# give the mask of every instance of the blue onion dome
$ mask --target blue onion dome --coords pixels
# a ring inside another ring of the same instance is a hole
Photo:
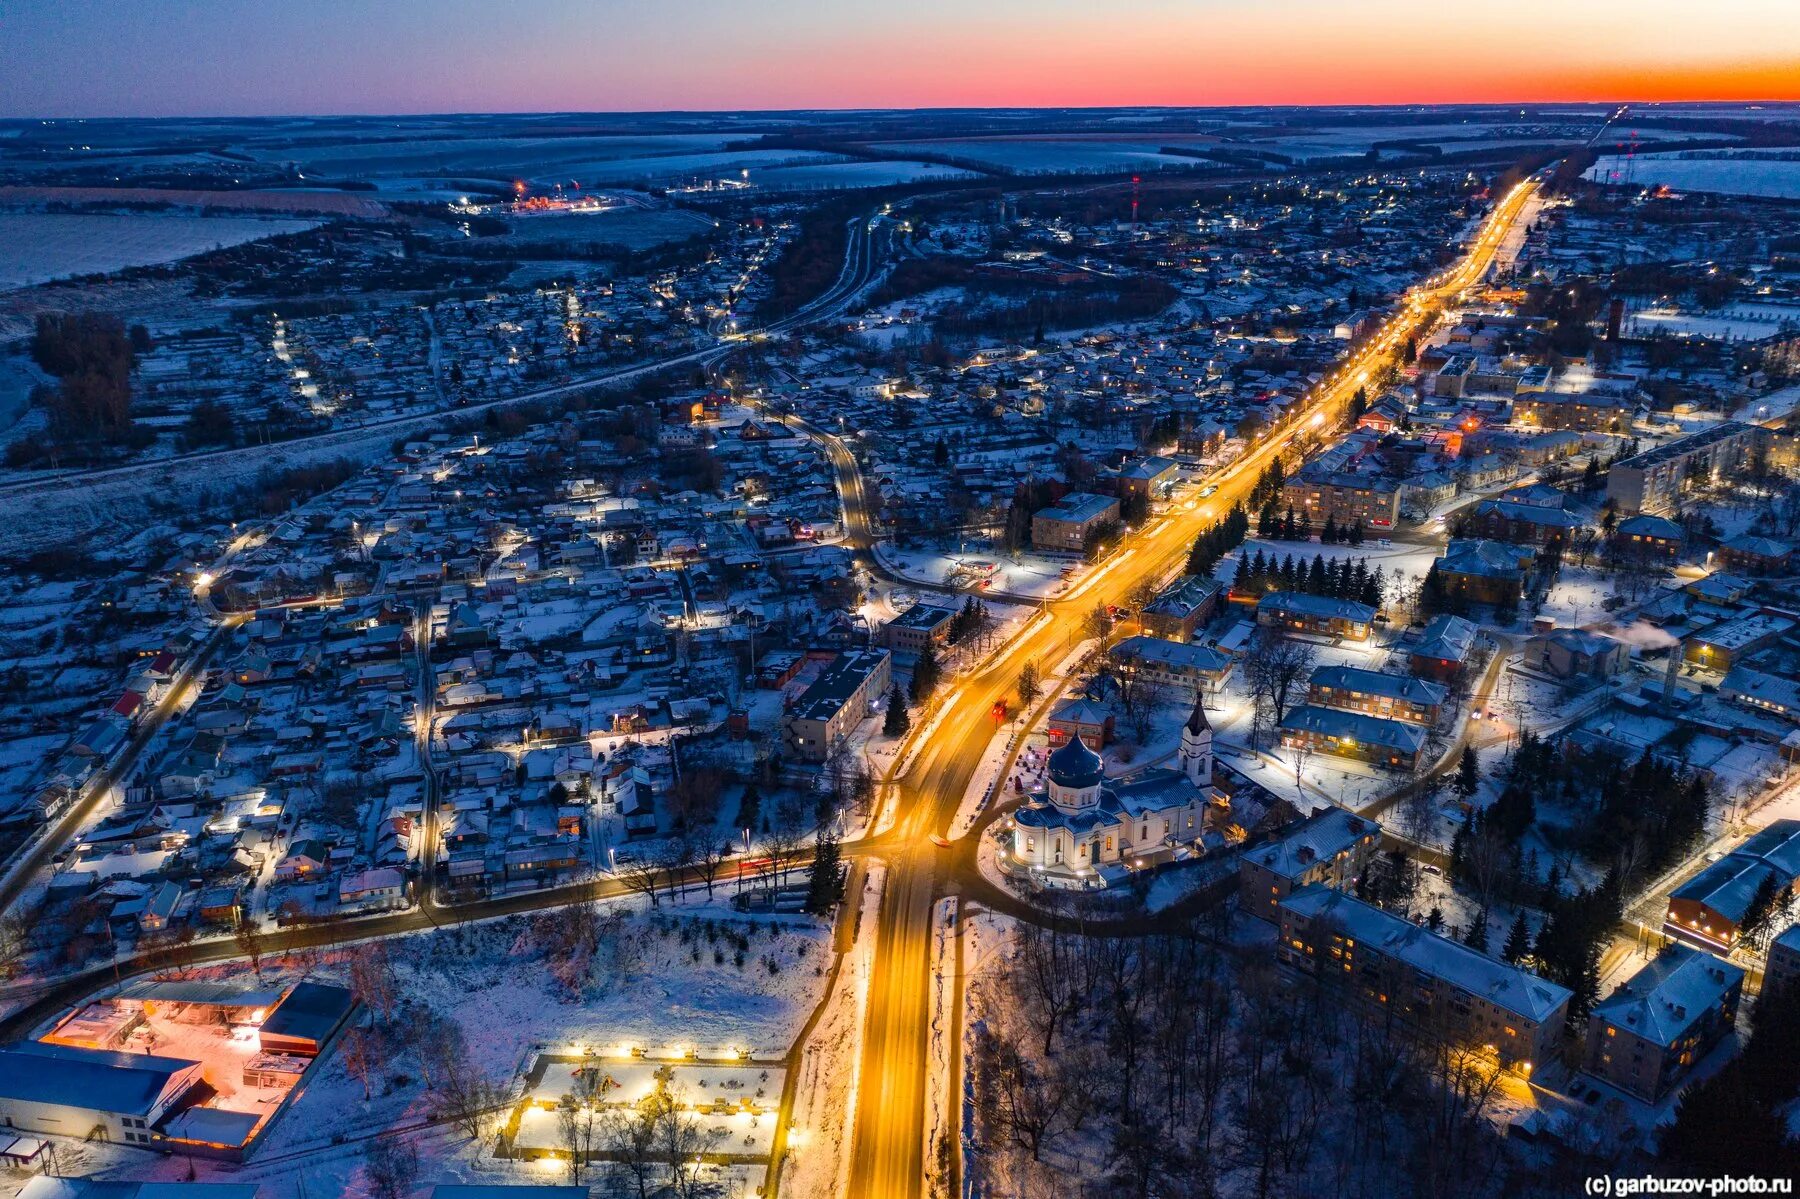
[[[1079,789],[1097,786],[1102,782],[1104,775],[1102,759],[1078,734],[1050,755],[1047,766],[1050,782],[1066,789]]]

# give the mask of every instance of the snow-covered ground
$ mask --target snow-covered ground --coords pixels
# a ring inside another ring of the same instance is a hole
[[[539,1051],[610,1045],[735,1047],[760,1060],[782,1056],[820,998],[831,957],[829,929],[810,918],[737,915],[724,904],[692,903],[647,914],[638,903],[609,904],[599,947],[589,956],[556,951],[558,911],[460,926],[388,940],[399,997],[412,1007],[399,1023],[411,1023],[425,1007],[461,1026],[471,1064],[495,1077],[517,1080]],[[248,1164],[199,1163],[194,1166],[202,1181],[257,1181],[267,1199],[355,1193],[365,1138],[383,1131],[423,1125],[434,1113],[416,1054],[386,1037],[391,1044],[367,1101],[338,1050],[319,1063]],[[72,1141],[58,1145],[63,1173],[140,1180],[185,1178],[188,1163],[124,1148]],[[425,1182],[475,1178],[515,1169],[476,1152],[465,1137],[436,1125],[417,1134]],[[309,978],[340,983],[348,977],[348,957],[326,952],[264,963],[264,984]],[[254,985],[248,968],[238,964],[202,969],[190,977]]]
[[[218,248],[314,228],[318,221],[241,216],[227,217],[166,214],[89,214],[0,212],[0,292],[72,276],[113,272],[127,268],[167,263]]]
[[[1077,586],[1087,567],[1071,559],[1028,553],[1013,556],[998,552],[983,543],[972,544],[966,549],[904,549],[880,542],[874,550],[883,567],[908,581],[931,587],[960,587],[988,580],[987,591],[1034,598],[1058,598]]]
[[[1767,159],[1721,153],[1712,157],[1693,151],[1694,157],[1654,154],[1638,155],[1634,162],[1617,155],[1600,158],[1584,177],[1599,182],[1623,182],[1629,169],[1630,178],[1639,186],[1667,186],[1677,190],[1771,197],[1800,198],[1800,159]]]

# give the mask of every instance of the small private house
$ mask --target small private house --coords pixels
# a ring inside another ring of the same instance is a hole
[[[1047,736],[1053,748],[1060,747],[1077,736],[1096,751],[1103,749],[1112,737],[1115,725],[1114,715],[1105,705],[1085,695],[1076,695],[1063,700],[1050,714],[1047,724]]]
[[[1735,1024],[1745,971],[1729,962],[1686,945],[1672,942],[1637,974],[1595,1007],[1589,1018],[1585,1046],[1585,1071],[1649,1103],[1658,1103],[1677,1086]]]

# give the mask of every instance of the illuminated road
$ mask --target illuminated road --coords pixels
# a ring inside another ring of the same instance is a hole
[[[1418,288],[1375,336],[1328,377],[1312,397],[1250,452],[1210,480],[1218,491],[1191,513],[1164,515],[1133,535],[1082,584],[1081,598],[1051,605],[982,668],[948,690],[936,728],[898,780],[899,807],[879,921],[865,1038],[849,1191],[857,1199],[906,1199],[923,1194],[925,1175],[924,1117],[928,1067],[931,909],[938,879],[949,855],[934,845],[930,836],[946,834],[994,731],[989,714],[997,701],[1009,699],[1021,667],[1033,660],[1046,670],[1084,637],[1084,616],[1096,603],[1118,604],[1142,581],[1160,582],[1179,568],[1197,531],[1248,495],[1262,469],[1303,435],[1328,431],[1344,418],[1355,391],[1399,358],[1407,339],[1427,327],[1443,306],[1482,279],[1538,186],[1528,180],[1502,198],[1458,264]],[[862,504],[860,479],[846,492],[846,523],[853,536],[866,532],[866,514],[850,511]],[[843,479],[844,467],[834,451],[834,467]]]
[[[1134,534],[1081,584],[1080,597],[1053,602],[983,666],[950,688],[918,724],[920,743],[902,777],[890,780],[897,792],[897,820],[888,834],[843,847],[850,855],[879,854],[889,864],[878,921],[851,1166],[851,1196],[917,1196],[924,1191],[924,1119],[930,998],[930,919],[933,899],[954,855],[933,845],[931,835],[946,833],[994,730],[989,714],[997,700],[1010,698],[1019,671],[1028,660],[1047,668],[1083,638],[1084,615],[1097,603],[1119,603],[1141,580],[1160,580],[1180,568],[1195,532],[1247,495],[1262,469],[1303,435],[1326,432],[1341,420],[1356,389],[1397,358],[1406,339],[1427,325],[1442,305],[1481,279],[1537,187],[1528,182],[1504,197],[1459,266],[1416,292],[1375,338],[1343,364],[1305,405],[1243,458],[1211,479],[1218,491],[1194,511],[1162,516]],[[265,935],[267,953],[410,932],[439,923],[481,919],[629,893],[617,880],[606,879],[568,887],[497,897],[453,909],[427,908],[340,925],[285,928]],[[154,962],[147,953],[124,964],[104,964],[62,981],[0,1022],[0,1036],[21,1034],[57,1010]],[[846,530],[853,545],[864,550],[874,536],[857,463],[841,441],[807,425],[805,429],[826,443],[845,501]],[[874,274],[873,230],[867,244],[853,245],[824,310],[844,306]],[[241,957],[236,944],[220,939],[166,954],[169,961],[191,964]],[[737,862],[721,874],[727,886],[743,866]]]

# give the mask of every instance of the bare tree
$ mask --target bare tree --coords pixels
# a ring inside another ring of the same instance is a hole
[[[1260,730],[1279,728],[1290,706],[1294,703],[1297,690],[1310,673],[1315,659],[1314,647],[1310,644],[1290,638],[1275,629],[1261,628],[1252,640],[1244,660],[1244,675],[1253,703],[1253,744]]]
[[[682,878],[696,857],[696,847],[689,835],[685,832],[680,835],[666,839],[656,850],[656,863],[660,868],[665,886],[669,891],[672,901],[677,901]]]
[[[600,1141],[609,1160],[609,1172],[637,1199],[652,1199],[661,1189],[659,1180],[661,1156],[654,1110],[647,1105],[633,1108],[609,1108],[604,1110],[600,1123]]]
[[[1156,715],[1168,703],[1169,690],[1137,670],[1131,670],[1120,678],[1120,696],[1128,726],[1136,740],[1141,744],[1148,740],[1153,730]]]
[[[340,1052],[346,1071],[362,1085],[365,1102],[372,1098],[372,1080],[380,1065],[380,1049],[373,1034],[363,1028],[353,1028],[345,1032],[341,1041]]]
[[[678,1109],[672,1102],[658,1104],[656,1124],[657,1140],[666,1162],[669,1188],[680,1199],[700,1199],[714,1189],[698,1168],[706,1155],[717,1150],[721,1138],[715,1130],[704,1126],[697,1120]]]
[[[369,1142],[365,1151],[364,1167],[372,1199],[404,1199],[416,1183],[420,1172],[419,1154],[413,1142],[405,1138],[377,1136]]]
[[[693,867],[705,886],[708,901],[713,898],[715,882],[732,852],[732,844],[714,835],[702,835],[693,844]]]
[[[381,940],[359,942],[348,951],[350,984],[357,997],[369,1010],[374,1018],[384,1025],[390,1022],[397,1003],[397,987],[388,942]]]
[[[646,896],[649,900],[652,908],[659,906],[659,894],[662,870],[658,861],[643,857],[634,857],[628,861],[617,863],[616,876],[629,891]]]
[[[249,961],[258,984],[262,983],[262,939],[253,921],[247,915],[240,918],[234,931],[234,939],[240,951]]]
[[[593,1158],[602,1138],[604,1097],[614,1084],[604,1071],[592,1066],[583,1066],[572,1073],[570,1090],[562,1098],[557,1109],[558,1127],[561,1143],[569,1155],[571,1182],[580,1183],[583,1166]]]
[[[0,914],[0,978],[10,978],[17,971],[18,963],[29,947],[29,921],[23,914],[14,912]]]
[[[1038,1160],[1046,1141],[1063,1127],[1071,1106],[1072,1093],[1066,1082],[1053,1068],[1039,1066],[1014,1045],[987,1027],[977,1031],[974,1058],[976,1103],[988,1128],[1001,1133]]]

